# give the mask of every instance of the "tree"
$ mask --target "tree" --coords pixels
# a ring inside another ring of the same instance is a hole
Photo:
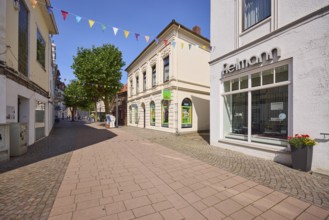
[[[125,63],[122,59],[122,54],[120,50],[114,46],[110,44],[105,44],[99,48],[94,46],[90,49],[82,48],[78,48],[77,55],[73,58],[74,60],[73,65],[71,66],[74,71],[74,73],[84,86],[87,93],[87,96],[94,99],[94,101],[102,100],[104,102],[105,108],[106,113],[109,113],[110,108],[109,103],[113,96],[119,91],[122,86],[120,82],[121,76],[122,75],[121,70]]]
[[[68,85],[67,86],[64,92],[64,102],[66,106],[70,109],[72,117],[72,121],[74,121],[74,117],[77,109],[80,108],[86,108],[90,106],[91,101],[87,96],[87,94],[83,86],[76,80],[72,80],[70,84]]]

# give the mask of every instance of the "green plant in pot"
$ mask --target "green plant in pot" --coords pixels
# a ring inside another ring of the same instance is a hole
[[[306,171],[306,172],[311,170],[313,151],[313,146],[316,145],[316,141],[313,139],[307,134],[295,134],[295,136],[289,136],[288,139],[288,143],[290,144],[291,148],[292,163],[292,167],[299,170]]]

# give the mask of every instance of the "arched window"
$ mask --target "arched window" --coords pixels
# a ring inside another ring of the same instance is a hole
[[[163,100],[162,103],[162,127],[169,127],[169,101],[167,100]]]
[[[190,99],[186,98],[185,98],[182,103],[181,108],[181,127],[184,128],[191,128],[192,126],[192,103]]]
[[[129,109],[129,123],[132,123],[132,107],[130,104]]]
[[[155,105],[154,101],[151,101],[150,106],[150,124],[151,126],[155,126]]]
[[[138,112],[138,106],[136,105],[134,106],[135,120],[135,124],[138,124],[139,123]]]

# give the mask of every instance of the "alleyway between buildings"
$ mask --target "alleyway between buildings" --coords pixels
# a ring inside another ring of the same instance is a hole
[[[290,168],[276,163],[213,147],[208,144],[208,134],[175,135],[157,131],[127,127],[107,129],[98,124],[85,124],[81,122],[62,121],[56,124],[50,136],[29,147],[27,154],[20,157],[13,158],[8,162],[0,164],[0,219],[142,219],[187,219],[329,219],[329,177],[296,171]]]

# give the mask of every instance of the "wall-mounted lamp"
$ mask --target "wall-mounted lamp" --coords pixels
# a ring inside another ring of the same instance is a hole
[[[15,10],[19,10],[20,5],[19,4],[19,0],[13,0],[13,6]]]

